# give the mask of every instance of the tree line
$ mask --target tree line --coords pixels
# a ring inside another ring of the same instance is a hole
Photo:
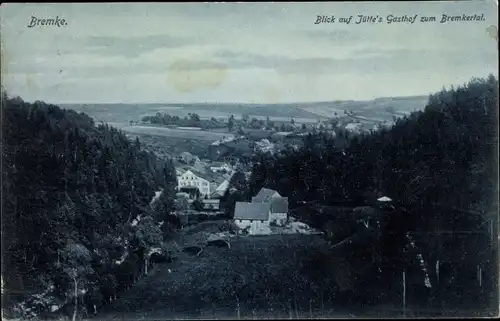
[[[48,301],[74,306],[74,316],[84,310],[90,311],[115,297],[117,293],[125,289],[147,271],[148,255],[152,248],[161,246],[163,238],[170,231],[169,215],[174,206],[176,176],[172,161],[160,161],[150,152],[143,150],[139,140],[131,141],[120,131],[107,125],[96,126],[88,115],[41,102],[28,103],[19,98],[12,98],[2,92],[2,128],[3,132],[2,151],[3,170],[2,217],[2,254],[3,304],[7,311],[17,310],[17,315],[24,317],[48,310],[48,305],[33,301],[34,295],[42,293],[53,298]],[[157,201],[151,204],[152,199],[159,190],[164,191]]]
[[[360,242],[358,246],[350,245],[335,253],[345,259],[349,253],[362,257],[365,250],[375,243],[385,248],[381,253],[387,273],[377,285],[390,284],[389,280],[400,277],[401,269],[408,264],[417,266],[423,286],[425,273],[432,290],[418,295],[427,299],[426,304],[438,297],[442,300],[456,300],[451,305],[461,303],[492,305],[499,292],[492,284],[497,284],[496,271],[498,267],[497,247],[498,203],[498,81],[493,75],[483,79],[474,79],[462,86],[443,90],[430,96],[425,109],[401,118],[391,127],[363,134],[343,136],[341,140],[320,133],[308,135],[300,150],[287,149],[276,155],[255,155],[251,177],[246,188],[228,192],[225,198],[230,203],[226,207],[232,210],[234,201],[247,200],[265,186],[277,190],[281,195],[289,197],[292,212],[316,227],[328,232],[333,230],[332,244],[347,240],[349,244]],[[393,200],[394,209],[379,215],[368,210],[381,196],[387,196]],[[374,280],[376,274],[367,271],[363,280]],[[359,293],[368,291],[368,283],[361,282]],[[233,186],[241,185],[242,175],[234,178]],[[373,264],[371,271],[376,271],[384,264]],[[416,251],[412,259],[408,257],[409,251]],[[362,212],[352,211],[357,207],[366,209]],[[381,224],[380,228],[372,228],[373,224]]]

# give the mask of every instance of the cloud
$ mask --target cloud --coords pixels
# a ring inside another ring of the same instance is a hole
[[[344,58],[315,57],[305,58],[291,58],[286,56],[249,54],[244,52],[222,51],[215,53],[216,58],[222,58],[230,69],[258,68],[263,69],[273,69],[282,74],[305,74],[352,73],[393,73],[410,72],[416,70],[438,70],[447,71],[454,66],[459,65],[463,67],[476,65],[478,60],[494,66],[497,57],[493,52],[477,51],[471,50],[468,54],[458,53],[454,51],[397,49],[388,49],[384,48],[378,49],[373,49],[366,51],[354,51],[350,57]]]
[[[359,42],[364,40],[360,33],[355,33],[349,30],[343,29],[337,29],[333,30],[313,30],[303,31],[301,34],[302,36],[314,41],[326,42],[333,43],[337,43],[341,42],[343,44],[351,43],[354,44],[359,44]]]
[[[143,36],[139,36],[123,38],[124,37],[100,36],[92,36],[85,39],[86,49],[87,52],[104,55],[123,56],[130,58],[134,58],[140,56],[141,54],[164,48],[179,48],[199,43],[198,39],[189,37],[179,37],[167,35],[147,35]]]

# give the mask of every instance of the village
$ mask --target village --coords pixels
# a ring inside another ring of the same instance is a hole
[[[211,216],[223,215],[224,211],[221,200],[229,189],[231,179],[237,170],[243,172],[248,179],[250,172],[245,170],[246,165],[238,163],[232,164],[228,162],[210,162],[204,161],[184,151],[179,158],[180,166],[176,167],[176,174],[178,183],[176,197],[176,201],[181,202],[183,201],[188,204],[188,208],[177,210],[174,214],[178,216],[184,216],[204,214]],[[236,202],[232,216],[234,222],[241,234],[252,235],[269,235],[279,233],[318,233],[305,224],[294,220],[289,214],[288,198],[280,195],[277,191],[263,187],[257,195],[253,196],[251,202]]]
[[[211,120],[210,124],[223,127],[208,130],[228,130],[228,125],[234,130],[226,131],[221,139],[213,141],[190,139],[165,139],[160,136],[141,135],[139,136],[145,147],[161,158],[172,160],[176,171],[177,182],[175,199],[177,204],[183,204],[172,213],[183,222],[189,220],[196,221],[195,217],[209,216],[211,221],[215,217],[223,217],[232,220],[240,234],[253,235],[264,235],[297,233],[312,234],[320,233],[301,221],[297,221],[290,213],[289,199],[275,190],[264,187],[247,202],[238,201],[231,205],[231,210],[225,210],[224,197],[229,192],[231,179],[236,172],[243,173],[247,182],[251,176],[252,157],[259,154],[277,155],[286,150],[296,150],[304,145],[308,134],[322,133],[328,137],[336,138],[336,143],[340,146],[352,135],[361,134],[363,125],[355,116],[346,111],[344,118],[338,115],[327,121],[319,121],[315,123],[301,124],[292,119],[282,122],[258,120],[242,114],[240,119],[232,116],[228,119]],[[172,117],[166,114],[158,114],[153,117],[145,117],[141,123],[163,127],[162,121],[178,124],[196,125],[201,127],[179,127],[175,125],[167,125],[171,127],[181,128],[186,133],[210,133],[202,129],[204,123],[196,113],[184,118]],[[371,129],[372,124],[367,121],[365,130]],[[175,145],[166,145],[169,141],[177,141]],[[386,121],[376,126],[389,125]]]
[[[247,171],[244,164],[237,163],[233,165],[228,162],[210,162],[204,161],[186,152],[179,157],[181,165],[176,168],[176,172],[178,184],[176,190],[176,201],[179,203],[183,202],[189,206],[177,210],[172,214],[189,220],[189,216],[201,215],[226,217],[222,198],[229,191],[231,177],[238,171],[243,172],[248,180],[251,173]],[[322,234],[305,223],[297,220],[290,213],[289,200],[277,191],[263,186],[257,194],[253,195],[250,202],[237,201],[234,206],[234,210],[229,214],[240,235],[259,235],[292,234],[296,233],[305,234]],[[376,199],[379,204],[388,204],[392,201],[387,195]],[[368,222],[361,222],[367,227]]]

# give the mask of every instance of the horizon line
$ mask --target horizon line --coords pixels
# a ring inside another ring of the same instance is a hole
[[[334,103],[341,102],[367,102],[385,99],[396,99],[419,98],[426,98],[428,99],[431,94],[419,94],[421,95],[398,96],[385,96],[368,99],[343,99],[329,100],[307,101],[283,102],[263,103],[257,102],[233,102],[211,101],[183,102],[58,102],[56,103],[45,101],[44,102],[56,105],[109,105],[113,104],[120,105],[131,105],[136,104],[153,105],[157,104],[168,105],[205,105],[209,104],[226,105],[285,105],[308,104]]]

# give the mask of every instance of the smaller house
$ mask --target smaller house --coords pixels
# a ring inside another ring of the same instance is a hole
[[[271,199],[270,204],[271,209],[270,214],[270,223],[273,223],[279,226],[283,226],[286,224],[288,217],[288,198],[286,197],[276,197]]]
[[[390,202],[393,200],[389,198],[390,197],[384,196],[379,198],[378,197],[377,201],[382,202]]]
[[[236,202],[235,206],[234,219],[235,224],[242,230],[247,230],[249,235],[264,235],[271,234],[270,226],[269,225],[270,221],[269,221],[271,209],[270,204],[266,203],[258,203],[240,202]]]
[[[252,198],[252,203],[264,203],[269,204],[270,208],[270,215],[269,222],[281,226],[285,225],[288,218],[288,197],[282,197],[277,191],[270,189],[266,188],[262,188],[256,196]]]
[[[191,153],[187,152],[183,152],[182,154],[181,152],[180,158],[184,163],[189,164],[195,161],[195,158]]]
[[[348,131],[358,133],[361,131],[362,124],[360,123],[350,123],[346,125],[345,128]]]
[[[393,200],[390,198],[386,196],[384,196],[377,199],[377,207],[381,209],[395,209],[393,204]]]

